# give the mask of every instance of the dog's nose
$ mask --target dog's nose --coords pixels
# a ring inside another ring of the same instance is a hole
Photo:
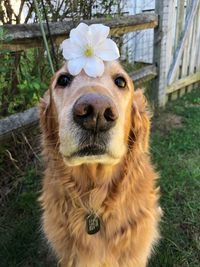
[[[92,130],[97,132],[100,131],[106,131],[108,130],[115,125],[116,121],[118,117],[118,113],[115,105],[112,100],[112,99],[107,96],[96,93],[89,93],[80,97],[75,103],[73,109],[73,117],[75,122],[77,123],[83,128],[87,130]]]

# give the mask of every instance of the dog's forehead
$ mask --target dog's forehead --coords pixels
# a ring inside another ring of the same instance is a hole
[[[127,74],[118,61],[114,61],[110,62],[104,62],[104,65],[105,67],[103,75],[100,77],[94,78],[87,76],[85,72],[83,70],[76,76],[74,77],[78,80],[87,80],[87,81],[91,80],[91,81],[95,79],[98,80],[99,78],[99,80],[109,76],[111,76],[111,77],[117,74],[123,74],[128,77],[128,75]],[[55,76],[58,77],[61,73],[65,73],[68,72],[67,61],[58,72],[57,72]]]

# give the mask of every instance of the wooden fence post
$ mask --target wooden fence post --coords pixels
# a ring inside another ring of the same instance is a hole
[[[167,77],[169,61],[168,58],[169,57],[168,52],[169,36],[168,34],[170,29],[169,28],[169,21],[173,18],[170,18],[170,8],[172,5],[172,1],[174,0],[156,0],[155,11],[159,16],[159,24],[157,28],[155,28],[154,33],[154,63],[158,68],[158,76],[154,84],[156,92],[155,91],[156,97],[156,105],[160,107],[164,107],[167,101],[166,86],[167,88]]]

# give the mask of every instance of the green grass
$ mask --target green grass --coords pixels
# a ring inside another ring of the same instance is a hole
[[[196,90],[181,99],[169,104],[166,109],[155,118],[155,125],[152,136],[151,145],[152,158],[160,174],[160,178],[159,182],[161,189],[161,205],[164,211],[164,214],[160,228],[162,237],[150,262],[149,267],[200,267],[200,160],[200,90]],[[56,266],[44,241],[40,229],[40,210],[37,202],[37,198],[39,194],[41,174],[32,167],[26,173],[18,185],[16,190],[4,201],[0,211],[0,267],[52,267]],[[178,126],[173,121],[166,120],[166,114],[168,114],[168,119],[172,115],[177,117],[180,122]]]
[[[160,173],[160,183],[162,195],[161,200],[161,205],[164,211],[164,216],[161,225],[161,230],[162,238],[154,256],[151,261],[150,267],[200,267],[200,175],[200,90],[197,90],[177,101],[170,103],[165,111],[171,114],[175,114],[181,118],[182,123],[182,127],[177,128],[173,128],[167,131],[155,130],[152,139],[152,149],[153,159]],[[161,114],[156,124],[162,123],[163,114]]]

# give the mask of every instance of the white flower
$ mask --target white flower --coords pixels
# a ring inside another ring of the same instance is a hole
[[[104,65],[103,61],[111,61],[116,60],[119,56],[119,51],[117,46],[115,42],[108,38],[110,28],[101,24],[94,24],[89,26],[84,23],[80,23],[76,28],[70,31],[70,38],[63,41],[61,46],[63,50],[63,54],[64,58],[68,61],[68,69],[71,75],[75,75],[79,74],[83,68],[87,75],[93,77],[97,77],[102,75],[104,71]]]

